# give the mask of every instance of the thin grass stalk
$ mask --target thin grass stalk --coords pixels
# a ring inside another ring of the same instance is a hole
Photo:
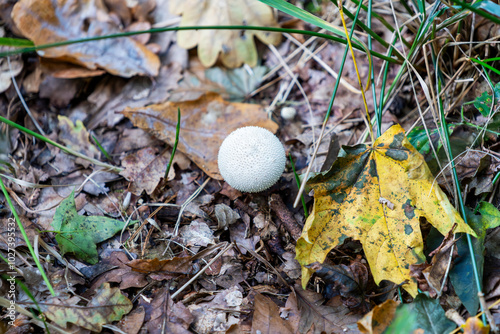
[[[179,140],[180,129],[181,119],[181,112],[179,107],[178,109],[178,119],[176,127],[176,133],[174,145],[172,149],[172,151],[169,162],[166,169],[164,179],[167,180],[169,172],[173,164],[173,161],[176,151]]]
[[[455,183],[457,195],[461,214],[464,221],[468,226],[469,224],[467,218],[461,189],[457,173],[452,150],[451,151],[450,135],[445,115],[441,95],[440,97],[442,83],[438,72],[440,72],[438,67],[436,67],[436,87],[438,103],[440,114],[441,131],[445,141],[450,161],[453,176]],[[482,292],[481,282],[479,278],[479,273],[477,263],[476,264],[475,252],[472,245],[472,237],[467,233],[465,233],[471,259],[476,286],[478,293]],[[483,323],[486,323],[486,319],[483,315]],[[481,304],[481,311],[484,312],[483,306]]]
[[[11,121],[1,116],[0,117],[0,121],[19,130],[32,136],[44,142],[52,145],[60,149],[66,153],[79,157],[93,163],[97,166],[105,167],[106,168],[113,172],[120,172],[124,169],[114,166],[86,156],[80,153],[55,142],[41,135]]]
[[[37,257],[28,237],[15,208],[12,203],[11,199],[1,177],[0,178],[0,186],[10,209],[14,217],[19,229],[32,256],[40,273],[48,288],[52,296],[55,296],[55,292],[42,266],[38,257]]]
[[[322,124],[322,127],[318,142],[313,153],[312,158],[304,175],[303,182],[300,187],[296,199],[295,197],[294,206],[295,208],[298,204],[299,198],[301,197],[307,183],[307,180],[309,175],[315,158],[319,149],[320,144],[328,121],[330,116],[342,76],[342,74],[348,52],[348,48],[346,46],[343,56],[338,74],[329,104],[325,118]],[[349,38],[351,38],[354,32],[356,24],[361,7],[359,5],[349,34]]]
[[[353,48],[349,38],[348,40],[349,50],[350,50],[357,76],[358,81],[360,88],[365,109],[366,115],[365,121],[370,133],[372,144],[375,142],[370,116],[363,85],[359,72],[356,61]],[[340,15],[346,35],[348,31],[347,28],[342,7],[342,4],[339,8]]]
[[[373,31],[370,27],[366,25],[362,22],[361,21],[357,21],[356,25],[358,26],[370,36],[374,39],[378,41],[381,45],[388,49],[389,45],[383,38]],[[354,15],[348,10],[343,6],[343,10],[345,14],[350,20],[354,20]],[[339,5],[337,0],[331,0],[331,2],[335,4],[338,8]],[[358,4],[357,3],[359,9],[359,2]]]
[[[371,83],[372,97],[374,105],[375,118],[377,123],[377,129],[376,138],[378,138],[381,134],[382,115],[381,111],[377,105],[377,99],[375,86],[374,73],[374,67],[373,65],[369,74],[371,78]],[[372,29],[371,28],[372,24],[372,0],[368,0],[367,22],[368,28]],[[372,51],[372,40],[370,36],[368,36],[368,49]],[[392,45],[389,47],[392,48]]]
[[[8,51],[0,52],[0,57],[4,57],[56,47],[64,46],[81,43],[101,40],[134,36],[134,35],[158,33],[171,31],[194,30],[252,30],[276,32],[314,36],[337,42],[344,44],[347,44],[346,39],[341,38],[321,33],[310,31],[295,29],[289,29],[273,27],[249,26],[193,26],[179,27],[153,28],[148,30],[132,31],[93,37],[64,41],[65,42],[50,43],[32,47],[27,47]],[[389,59],[384,55],[374,51],[370,52],[372,56],[386,60],[392,63],[401,63],[403,60],[393,59],[395,58]],[[366,48],[362,45],[357,43],[353,43],[353,47],[361,51],[366,51]]]

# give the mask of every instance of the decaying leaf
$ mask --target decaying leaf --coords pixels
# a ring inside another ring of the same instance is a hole
[[[194,321],[192,327],[196,333],[205,334],[221,332],[226,333],[230,327],[239,323],[240,322],[239,313],[243,309],[247,302],[243,297],[240,286],[236,284],[227,288],[216,294],[214,298],[207,302],[202,302],[188,305],[188,309],[194,317]]]
[[[218,223],[218,230],[222,229],[227,230],[229,226],[230,225],[234,223],[239,219],[240,219],[240,215],[235,211],[225,204],[216,204],[214,209],[215,213]]]
[[[396,309],[398,305],[394,300],[388,300],[383,303],[374,307],[369,313],[365,314],[363,318],[358,321],[358,327],[361,332],[365,334],[382,334],[389,325],[393,319],[396,313]]]
[[[122,230],[126,223],[121,221],[102,216],[79,216],[76,210],[74,195],[74,190],[69,197],[62,201],[56,211],[53,221],[51,225],[56,233],[56,240],[59,245],[61,254],[72,253],[77,257],[89,263],[94,264],[98,262],[98,256],[96,244],[105,240]]]
[[[307,220],[301,237],[296,244],[297,258],[303,267],[302,284],[306,285],[313,272],[307,265],[316,262],[322,263],[331,249],[340,244],[349,237],[361,241],[376,284],[385,279],[399,284],[408,281],[403,287],[414,296],[418,293],[416,283],[410,279],[409,265],[425,261],[423,253],[423,243],[418,219],[423,216],[444,235],[457,223],[456,231],[469,233],[475,236],[475,232],[467,226],[441,189],[433,184],[433,177],[423,158],[407,140],[403,129],[398,125],[394,125],[376,140],[373,146],[359,145],[352,147],[345,147],[328,172],[319,174],[307,181],[314,191],[315,201],[313,211]],[[394,211],[378,201],[381,197],[386,199],[395,205]]]
[[[87,305],[78,305],[80,297],[74,297],[63,300],[59,298],[53,298],[46,303],[40,303],[40,307],[46,316],[60,326],[65,328],[71,323],[95,332],[101,332],[103,325],[119,320],[132,309],[132,304],[130,300],[122,294],[118,288],[111,288],[109,284],[105,283],[97,290],[95,295]]]
[[[93,0],[82,1],[68,0],[23,0],[16,3],[12,11],[12,17],[16,25],[23,34],[37,45],[74,40],[111,34],[120,32],[117,27],[111,24],[112,20],[106,20],[106,11],[105,7],[98,8],[100,2]],[[143,45],[128,37],[107,39],[84,43],[78,43],[56,48],[47,49],[39,52],[41,56],[49,58],[56,58],[92,69],[104,69],[112,74],[124,77],[131,77],[135,75],[157,76],[160,64],[159,58]]]
[[[218,95],[214,93],[208,93],[196,100],[176,103],[168,102],[141,108],[128,108],[122,113],[131,120],[134,125],[150,131],[157,137],[172,146],[174,146],[177,121],[177,111],[179,107],[181,111],[180,137],[177,149],[186,155],[212,178],[222,180],[217,163],[217,157],[219,148],[226,136],[238,128],[244,126],[259,126],[267,129],[274,133],[279,126],[269,119],[261,106],[253,104],[237,103],[232,103],[225,101]]]
[[[473,316],[468,318],[465,324],[461,326],[464,332],[464,334],[489,334],[490,330],[490,326],[485,326],[481,320]]]
[[[261,41],[267,44],[277,44],[282,37],[277,33],[248,30],[189,30],[179,31],[177,41],[180,46],[189,49],[198,45],[198,55],[204,66],[209,67],[215,63],[219,54],[222,53],[221,60],[224,65],[231,68],[240,67],[244,62],[253,67],[257,64],[257,52],[255,47],[254,36],[258,37]],[[170,5],[171,11],[176,14],[183,14],[180,26],[239,25],[262,26],[277,26],[270,7],[256,0],[186,0],[171,0]]]
[[[369,273],[365,265],[357,261],[353,261],[349,266],[341,264],[339,265],[332,265],[315,263],[311,266],[307,266],[314,270],[318,276],[322,278],[325,283],[325,290],[323,294],[327,300],[335,296],[340,295],[343,299],[343,303],[347,306],[352,308],[361,306],[365,308],[364,302],[366,286],[367,286]]]
[[[163,260],[159,260],[158,258],[150,259],[139,259],[133,260],[127,263],[127,265],[137,272],[144,273],[153,273],[164,272],[178,275],[181,274],[194,274],[197,270],[193,266],[193,258],[189,256],[185,257],[175,257],[171,259]]]
[[[252,333],[284,333],[282,334],[291,333],[295,333],[290,322],[280,317],[279,307],[270,299],[260,294],[255,295],[254,312],[252,326]]]
[[[329,300],[327,304],[324,304],[324,299],[321,294],[307,290],[302,290],[298,285],[294,289],[295,293],[291,293],[285,305],[291,310],[293,316],[299,318],[296,333],[310,333],[314,334],[327,333],[359,333],[356,323],[361,317],[361,315],[355,314],[345,307],[340,299],[340,295]]]
[[[205,247],[209,244],[215,243],[214,235],[212,230],[210,228],[205,222],[201,221],[192,221],[189,225],[183,226],[180,230],[180,235],[183,239],[186,246],[200,246]]]
[[[128,190],[139,197],[144,190],[149,195],[154,192],[161,178],[165,177],[165,172],[171,156],[171,150],[165,150],[158,154],[158,150],[153,147],[147,147],[129,155],[122,160],[122,166],[126,168],[119,174],[121,175],[131,182]],[[166,179],[171,180],[175,177],[174,168],[171,168]]]
[[[90,143],[90,138],[89,133],[81,121],[77,120],[75,124],[71,121],[68,117],[59,115],[58,118],[59,138],[65,145],[74,150],[91,158],[97,158],[99,155],[99,151],[94,145]],[[78,162],[87,168],[90,164],[88,161],[79,158],[77,158],[77,162]]]
[[[443,241],[440,246],[428,255],[432,256],[431,265],[424,264],[410,265],[411,276],[416,278],[419,283],[419,288],[423,291],[428,291],[431,297],[435,298],[441,296],[442,281],[449,269],[452,265],[450,257],[455,258],[458,256],[456,247],[454,247],[457,240],[455,239],[454,228],[452,228]]]

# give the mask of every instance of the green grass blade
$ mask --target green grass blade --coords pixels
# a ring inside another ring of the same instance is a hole
[[[384,39],[371,29],[371,26],[366,26],[363,22],[359,21],[358,20],[357,25],[358,26],[370,36],[377,41],[386,48],[387,48],[389,47],[389,43],[384,40]],[[352,14],[344,5],[343,8],[345,14],[349,19],[353,20],[354,18],[354,14]],[[330,0],[335,4],[338,8],[338,1],[336,0]],[[405,44],[409,47],[409,43],[405,40],[404,39]],[[368,11],[368,15],[371,15],[371,11]],[[355,4],[359,6],[359,2]],[[394,28],[392,28],[392,31],[394,31]]]
[[[436,86],[437,104],[439,109],[440,117],[441,132],[446,144],[446,150],[447,150],[453,177],[456,188],[456,192],[462,218],[467,225],[469,225],[466,214],[466,211],[458,176],[456,169],[455,161],[451,147],[449,128],[446,121],[442,98],[441,97],[441,90],[442,84],[439,66],[436,63],[435,59],[433,59],[436,72],[435,74],[436,78]],[[472,267],[478,293],[482,292],[482,283],[479,277],[479,272],[476,261],[475,253],[472,242],[472,238],[469,234],[465,234],[468,246],[472,261]],[[486,319],[483,312],[483,321],[486,325]],[[485,312],[481,303],[481,311]]]
[[[109,161],[113,161],[112,160],[110,156],[106,150],[105,150],[97,139],[94,135],[91,135],[95,143],[98,147],[101,152]]]
[[[328,22],[318,17],[283,0],[259,0],[259,1],[279,10],[292,16],[314,25],[320,28],[322,28],[346,39],[346,34],[340,29],[334,26]],[[370,53],[367,47],[358,39],[353,37],[351,41],[353,44],[357,44],[362,46],[362,50],[368,54]],[[402,61],[402,56],[398,54],[396,55]]]
[[[119,172],[123,170],[122,168],[107,164],[95,159],[86,156],[82,154],[64,146],[53,141],[41,135],[11,121],[1,116],[0,117],[0,122],[2,122],[34,137],[38,139],[54,146],[69,154],[76,156],[91,162],[96,165],[107,168],[111,171],[115,172]]]
[[[178,110],[178,121],[176,127],[176,135],[174,144],[170,158],[165,174],[165,176],[164,178],[166,182],[168,178],[168,174],[172,166],[174,157],[177,147],[179,140],[180,129],[181,119],[181,112],[179,107]]]
[[[310,31],[295,29],[289,29],[274,27],[248,26],[191,26],[181,27],[155,28],[147,30],[133,31],[119,33],[72,40],[61,42],[45,44],[36,46],[23,48],[15,50],[0,52],[0,57],[4,57],[56,47],[108,39],[127,37],[143,34],[151,34],[171,31],[194,30],[252,30],[276,32],[314,36],[337,42],[344,44],[347,44],[347,40],[342,38],[321,33]],[[370,55],[393,63],[401,64],[401,60],[392,58],[388,58],[384,55],[377,52],[372,51]],[[363,44],[353,43],[353,47],[361,51],[366,51],[367,49]]]
[[[490,69],[491,70],[497,74],[500,75],[500,70],[499,70],[488,64],[483,61],[480,60],[475,58],[469,58],[471,61],[481,65],[486,68]]]
[[[375,18],[379,20],[389,31],[394,32],[395,30],[395,28],[381,16],[375,12],[371,12],[371,15]],[[361,7],[364,11],[369,12],[369,11],[368,7],[362,4],[361,3]],[[357,0],[352,0],[353,3],[357,6],[359,6],[359,1]],[[409,44],[405,39],[404,42],[409,48]],[[333,2],[338,6],[336,2],[338,0],[330,0]],[[346,10],[348,9],[344,9],[344,12],[348,11]]]
[[[500,18],[497,16],[500,16],[500,6],[489,1],[478,1],[473,5],[462,1],[454,0],[452,1],[462,7],[462,8],[467,9],[493,22],[500,25]]]
[[[42,265],[41,265],[40,261],[35,252],[30,242],[23,225],[22,224],[16,210],[12,203],[11,199],[1,177],[0,178],[0,186],[10,209],[14,217],[20,231],[31,254],[34,261],[35,261],[36,265],[52,296],[55,296],[55,292],[52,286],[50,281],[47,276]]]
[[[6,37],[0,37],[0,46],[19,47],[33,47],[34,43],[31,41],[26,39],[22,39]]]

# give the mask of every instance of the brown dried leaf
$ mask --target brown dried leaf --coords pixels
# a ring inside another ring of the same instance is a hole
[[[194,319],[194,318],[190,311],[186,308],[182,302],[174,303],[170,297],[168,288],[161,288],[153,292],[153,299],[146,309],[146,316],[145,321],[148,333],[153,334],[167,333],[178,334],[187,334],[191,333],[188,329]]]
[[[171,150],[164,150],[159,155],[157,149],[153,147],[147,147],[129,155],[122,160],[122,165],[126,169],[119,173],[131,182],[128,190],[139,197],[144,190],[149,195],[155,190],[161,178],[165,177],[165,173],[171,154]],[[172,180],[175,176],[175,172],[173,168],[171,168],[168,175],[168,180]]]
[[[280,317],[280,308],[270,299],[259,293],[255,297],[254,308],[254,312],[252,324],[252,333],[295,333],[292,325],[289,321],[285,320]]]
[[[176,103],[168,102],[143,108],[128,108],[122,113],[131,120],[134,125],[150,131],[157,137],[172,146],[174,146],[177,121],[177,111],[180,107],[181,114],[180,139],[178,145],[178,150],[184,153],[205,172],[211,177],[222,181],[217,164],[217,157],[219,148],[226,136],[238,128],[244,126],[259,126],[267,129],[274,133],[278,128],[277,124],[268,119],[261,106],[252,104],[238,103],[233,103],[225,101],[218,95],[214,93],[208,93],[196,100]]]
[[[169,91],[176,87],[178,82],[181,78],[181,67],[175,64],[168,67],[162,65],[159,76],[153,81],[151,78],[141,77],[136,77],[130,80],[125,80],[121,78],[107,78],[110,80],[102,80],[97,86],[94,91],[88,98],[88,100],[75,107],[73,111],[81,109],[90,110],[93,115],[88,124],[88,129],[94,129],[105,120],[108,126],[112,127],[122,120],[124,116],[116,111],[121,111],[127,107],[132,108],[137,108],[152,104],[161,103],[165,101],[169,98]]]
[[[56,0],[21,0],[13,8],[12,17],[16,25],[23,34],[37,45],[107,35],[120,32],[118,28],[111,24],[111,20],[106,19],[107,13],[104,7],[100,8],[96,5],[96,1]],[[61,47],[47,49],[39,52],[43,57],[54,58],[84,66],[92,70],[101,68],[112,74],[124,77],[131,77],[135,75],[157,76],[160,64],[159,58],[144,46],[130,38],[119,38],[107,39],[86,43],[78,43]]]
[[[138,307],[132,311],[122,319],[121,319],[117,325],[122,331],[128,334],[138,334],[144,322],[145,315],[145,311],[143,307]]]
[[[291,293],[286,305],[292,309],[296,314],[300,314],[300,319],[298,333],[312,333],[317,334],[325,332],[328,333],[359,333],[356,323],[361,317],[361,315],[351,313],[349,309],[344,306],[339,296],[332,298],[327,305],[323,305],[323,299],[322,295],[308,290],[304,290],[298,285],[294,288],[295,294]]]
[[[194,274],[197,270],[193,266],[193,261],[192,257],[189,256],[185,257],[175,257],[171,259],[167,260],[159,260],[158,258],[150,259],[140,259],[132,260],[126,264],[133,270],[137,272],[144,273],[152,273],[165,272],[175,274]]]
[[[365,315],[362,319],[358,321],[358,327],[361,332],[365,334],[382,334],[389,325],[393,319],[395,315],[398,304],[393,300],[388,300],[383,303],[374,307],[374,309]]]
[[[91,293],[104,283],[111,282],[118,283],[121,290],[132,287],[137,288],[141,288],[147,285],[148,281],[145,274],[133,271],[125,264],[129,261],[125,253],[116,251],[111,253],[108,257],[103,259],[96,265],[87,267],[85,271],[83,270],[89,280],[93,280],[93,283],[87,293]],[[99,277],[95,279],[98,275]]]
[[[432,298],[439,297],[441,293],[442,280],[449,268],[447,268],[451,265],[450,256],[454,258],[458,257],[457,247],[453,247],[453,253],[449,249],[459,240],[454,238],[454,231],[457,225],[455,224],[452,229],[447,235],[439,247],[429,254],[432,258],[430,265],[426,264],[422,264],[410,265],[411,276],[416,278],[420,288],[423,291],[428,291]]]

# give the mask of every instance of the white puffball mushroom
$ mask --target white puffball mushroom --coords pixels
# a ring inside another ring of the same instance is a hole
[[[286,159],[284,148],[278,138],[271,132],[264,128],[253,126],[248,126],[237,129],[227,136],[219,149],[218,160],[219,171],[226,182],[234,188],[242,192],[249,192],[253,193],[262,191],[267,189],[277,182],[285,169]]]
[[[295,108],[291,107],[283,107],[281,110],[281,117],[284,119],[289,120],[293,120],[296,115],[297,112]]]

